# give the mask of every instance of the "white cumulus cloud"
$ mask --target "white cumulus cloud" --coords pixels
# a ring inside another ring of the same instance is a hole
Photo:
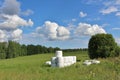
[[[6,15],[2,16],[7,19],[6,20],[0,23],[0,29],[9,30],[13,30],[19,27],[24,26],[32,26],[33,24],[34,23],[30,20],[32,19],[30,19],[27,21],[21,18],[17,15]]]
[[[2,30],[0,30],[0,42],[4,42],[6,37],[6,35],[4,31]]]
[[[26,20],[21,17],[20,18],[20,13],[22,13],[21,11],[21,7],[20,9],[21,5],[20,2],[16,0],[4,0],[4,1],[0,6],[0,41],[14,40],[18,40],[21,39],[22,33],[22,29],[21,31],[20,27],[31,26],[33,25],[33,21],[31,19],[27,20]],[[28,15],[32,13],[32,10],[28,9],[28,10],[23,13],[27,15]]]
[[[79,15],[81,16],[79,17],[86,17],[87,15],[88,14],[81,11]]]
[[[116,16],[120,16],[120,12],[118,12],[117,11]]]
[[[116,4],[119,5],[120,5],[120,0],[116,0]]]
[[[22,32],[24,32],[20,29],[17,29],[13,31],[11,35],[12,40],[16,41],[22,38]]]
[[[75,31],[75,34],[81,36],[90,36],[100,33],[106,33],[106,31],[101,27],[96,24],[97,25],[93,25],[85,23],[79,23],[79,24]]]
[[[19,14],[20,10],[20,3],[18,1],[14,0],[5,0],[1,8],[1,12],[8,15],[12,15]]]
[[[106,9],[101,10],[100,12],[103,14],[109,14],[115,12],[119,11],[118,10],[117,7],[111,6]]]
[[[64,40],[69,39],[70,35],[69,37],[70,33],[69,30],[63,26],[59,26],[57,23],[49,21],[46,21],[43,26],[37,28],[36,31],[37,35],[42,36],[43,36],[49,40]]]
[[[23,12],[20,13],[23,15],[28,16],[34,13],[32,10],[29,9]]]

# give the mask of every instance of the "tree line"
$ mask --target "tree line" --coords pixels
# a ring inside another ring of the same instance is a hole
[[[55,48],[51,47],[47,47],[39,45],[31,45],[33,44],[29,45],[23,45],[25,44],[22,45],[17,42],[11,41],[7,41],[9,42],[1,42],[0,45],[0,59],[5,59],[14,58],[20,56],[24,56],[37,54],[48,53],[52,53],[56,51],[56,50],[60,50],[61,49],[57,47]]]
[[[74,48],[76,49],[62,49],[63,52],[70,52],[83,51],[88,51],[88,48],[76,48],[78,49]]]

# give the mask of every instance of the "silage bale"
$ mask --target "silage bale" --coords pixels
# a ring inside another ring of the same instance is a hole
[[[95,60],[91,60],[92,64],[99,64],[100,62],[101,61]]]
[[[67,63],[67,61],[66,57],[63,57],[64,61],[64,63]]]
[[[71,65],[70,61],[68,64],[67,62],[67,66],[70,66]]]
[[[75,62],[76,61],[72,61],[71,64],[74,64]]]
[[[64,62],[65,66],[69,66],[75,63],[76,63],[76,56],[68,56],[64,57]]]
[[[64,67],[64,63],[60,62],[62,63],[57,63],[57,67]]]
[[[90,62],[90,60],[85,60],[85,62]]]
[[[61,63],[62,62],[63,63],[64,62],[64,58],[62,57],[57,57],[56,59],[57,63]]]
[[[70,61],[69,58],[70,57],[64,57],[65,59],[64,58],[65,61],[63,62],[68,63]]]
[[[64,62],[64,67],[67,66],[66,62],[65,64]]]
[[[62,57],[62,51],[56,51],[56,57]]]
[[[56,64],[56,57],[52,57],[51,60],[51,64]]]
[[[76,63],[76,56],[73,56],[73,62]]]
[[[57,65],[55,64],[51,64],[51,67],[57,67]]]
[[[46,64],[47,65],[51,65],[51,61],[46,61],[45,65]]]
[[[92,62],[88,60],[85,60],[85,62],[83,62],[83,64],[88,66],[92,64]]]
[[[70,58],[70,62],[73,61],[73,56],[68,57]]]
[[[73,59],[72,56],[68,56],[67,59],[69,64]]]
[[[63,57],[57,57],[56,60],[57,58],[56,62],[57,60],[57,66],[60,67],[64,67],[64,61]]]

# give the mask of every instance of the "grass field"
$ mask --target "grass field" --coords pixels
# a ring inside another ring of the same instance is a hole
[[[30,56],[20,57],[12,59],[2,60],[0,60],[0,80],[120,80],[120,57],[114,58],[102,59],[98,59],[102,62],[99,64],[94,65],[86,66],[81,63],[86,59],[89,59],[87,53],[88,52],[71,52],[69,53],[64,53],[64,56],[71,55],[69,56],[75,55],[73,56],[77,56],[77,63],[71,66],[63,68],[53,68],[49,66],[45,65],[45,62],[51,59],[52,56],[54,56],[54,54],[42,54]]]

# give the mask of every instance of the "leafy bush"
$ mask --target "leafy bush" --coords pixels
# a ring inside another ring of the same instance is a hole
[[[112,35],[110,34],[97,34],[93,36],[92,36],[90,40],[89,39],[88,50],[89,54],[88,52],[90,58],[92,59],[96,58],[100,58],[113,57],[118,55],[120,50],[120,48],[118,48],[117,44],[116,44],[114,39]]]

